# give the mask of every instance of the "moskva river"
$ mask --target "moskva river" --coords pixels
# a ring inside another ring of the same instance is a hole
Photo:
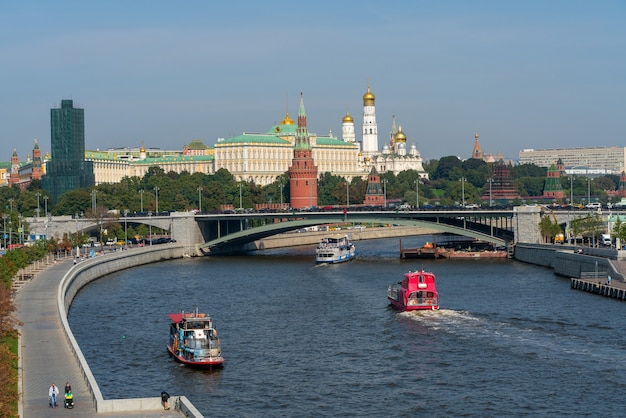
[[[379,417],[389,416],[478,417],[530,416],[615,417],[626,415],[626,303],[570,289],[569,280],[554,276],[551,270],[508,260],[400,260],[398,239],[356,242],[358,260],[339,265],[319,266],[314,264],[314,246],[267,252],[241,257],[206,257],[153,264],[110,275],[85,287],[73,302],[69,319],[74,333],[106,398],[155,397],[164,389],[173,395],[185,394],[205,416],[236,417],[276,416]],[[220,336],[226,362],[222,370],[210,372],[178,365],[165,351],[170,313],[196,309],[211,314]],[[399,281],[405,272],[423,268],[436,274],[442,310],[416,313],[399,313],[389,308],[386,296],[387,285]],[[404,247],[421,245],[424,238],[404,239]]]

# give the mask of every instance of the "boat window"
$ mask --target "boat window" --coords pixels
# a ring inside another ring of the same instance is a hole
[[[433,292],[427,292],[427,296],[428,298],[432,298],[434,296]]]
[[[422,275],[419,276],[419,281],[420,283],[424,283],[425,281],[424,276]]]

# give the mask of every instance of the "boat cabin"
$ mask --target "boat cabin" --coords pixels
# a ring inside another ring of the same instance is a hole
[[[438,305],[438,299],[435,284],[435,277],[433,273],[422,271],[411,272],[405,273],[403,281],[401,283],[401,287],[406,291],[407,305],[422,305],[426,304],[431,305]]]

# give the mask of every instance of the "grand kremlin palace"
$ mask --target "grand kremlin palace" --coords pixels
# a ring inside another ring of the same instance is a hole
[[[86,159],[94,163],[95,184],[119,182],[123,177],[143,177],[151,166],[158,166],[165,171],[213,174],[222,167],[227,170],[239,181],[245,181],[264,186],[272,183],[287,171],[292,161],[297,126],[287,111],[284,119],[265,133],[245,133],[231,138],[219,139],[213,147],[209,147],[198,140],[193,140],[181,150],[169,151],[141,147],[132,149],[85,150]],[[416,170],[422,178],[426,178],[421,156],[414,144],[407,150],[406,136],[401,127],[397,129],[393,120],[388,143],[379,152],[377,127],[373,94],[369,87],[363,97],[364,109],[364,120],[362,130],[364,141],[356,141],[353,116],[346,114],[342,119],[342,139],[334,138],[331,131],[326,137],[310,133],[309,139],[314,160],[320,174],[327,172],[351,180],[355,177],[366,178],[374,166],[379,173],[393,172],[397,174],[405,170]]]

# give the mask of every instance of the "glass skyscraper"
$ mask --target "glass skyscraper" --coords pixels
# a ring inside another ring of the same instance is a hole
[[[72,100],[62,100],[61,108],[51,109],[50,113],[51,119],[51,160],[47,162],[46,175],[42,178],[43,188],[49,192],[54,201],[58,200],[59,196],[66,192],[80,188],[91,187],[95,185],[95,180],[92,161],[85,161],[85,142],[84,109],[74,108]]]

